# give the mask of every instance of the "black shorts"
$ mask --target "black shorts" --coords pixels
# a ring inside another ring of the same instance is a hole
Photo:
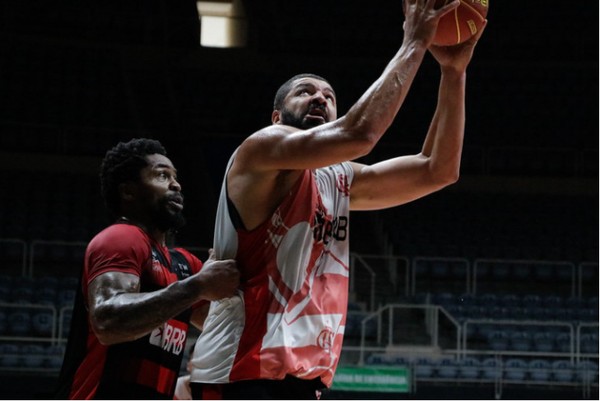
[[[219,384],[190,383],[193,400],[204,399],[241,400],[275,399],[279,400],[290,399],[316,400],[320,398],[321,393],[325,388],[320,379],[305,380],[288,375],[282,380],[270,380],[266,379],[238,381],[233,383]]]

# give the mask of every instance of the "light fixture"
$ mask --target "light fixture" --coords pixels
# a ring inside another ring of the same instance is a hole
[[[247,23],[243,6],[241,0],[214,0],[212,1],[198,1],[196,2],[200,20],[200,45],[207,47],[219,47],[223,48],[234,47],[241,47],[245,46],[247,38]]]

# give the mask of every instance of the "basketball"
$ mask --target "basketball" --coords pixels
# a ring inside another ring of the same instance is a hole
[[[487,15],[489,0],[461,0],[459,6],[442,17],[439,22],[433,44],[443,46],[450,46],[459,44],[467,40],[477,33],[482,26]],[[436,8],[442,7],[443,5],[447,4],[449,0],[437,0],[436,4]]]

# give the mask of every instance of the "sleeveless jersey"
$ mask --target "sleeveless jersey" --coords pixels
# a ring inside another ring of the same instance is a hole
[[[238,296],[211,303],[209,314],[197,342],[192,361],[191,381],[202,383],[225,383],[251,379],[283,379],[287,374],[304,379],[319,378],[326,387],[331,385],[341,350],[347,310],[349,271],[349,187],[354,174],[348,162],[316,170],[306,170],[287,196],[269,219],[258,227],[250,231],[235,227],[232,221],[233,205],[228,201],[225,178],[221,191],[215,227],[214,248],[218,258],[235,258],[242,273],[242,285]],[[231,166],[233,155],[226,170]]]
[[[149,334],[133,341],[106,346],[101,344],[89,325],[87,313],[87,285],[97,276],[109,270],[137,274],[140,278],[140,292],[150,292],[158,290],[199,271],[202,265],[201,261],[183,249],[178,248],[170,250],[156,243],[141,228],[127,224],[115,224],[102,231],[90,243],[86,251],[84,269],[75,302],[69,339],[60,376],[57,399],[172,399],[183,356],[191,309],[185,311],[158,327]]]

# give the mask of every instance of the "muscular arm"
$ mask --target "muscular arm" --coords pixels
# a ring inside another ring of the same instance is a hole
[[[303,169],[312,169],[358,158],[369,153],[392,123],[407,94],[434,34],[441,15],[458,6],[457,0],[440,9],[434,10],[432,1],[407,0],[404,40],[401,47],[380,76],[367,90],[350,109],[346,115],[328,123],[306,130],[302,130],[275,124],[252,135],[241,145],[227,177],[229,196],[237,208],[247,229],[252,229],[265,220],[272,212],[296,180]]]
[[[88,290],[90,320],[94,331],[102,344],[108,345],[137,339],[147,334],[200,300],[217,300],[233,295],[239,283],[239,273],[233,261],[214,261],[209,259],[200,272],[157,291],[140,293],[139,277],[130,273],[110,272],[101,274],[90,283]]]
[[[420,154],[398,157],[368,166],[353,162],[355,173],[351,193],[351,210],[361,210],[381,209],[403,204],[427,195],[453,183],[458,179],[463,141],[465,113],[464,103],[465,93],[465,73],[448,72],[442,74],[437,107]]]
[[[475,47],[488,21],[476,36],[460,46],[444,47],[433,46],[429,49],[440,65],[441,71],[441,78],[438,95],[438,103],[420,153],[416,155],[399,157],[369,166],[353,163],[355,174],[351,192],[351,209],[356,210],[381,209],[406,203],[431,193],[457,181],[459,176],[465,124],[465,101],[466,71]]]

